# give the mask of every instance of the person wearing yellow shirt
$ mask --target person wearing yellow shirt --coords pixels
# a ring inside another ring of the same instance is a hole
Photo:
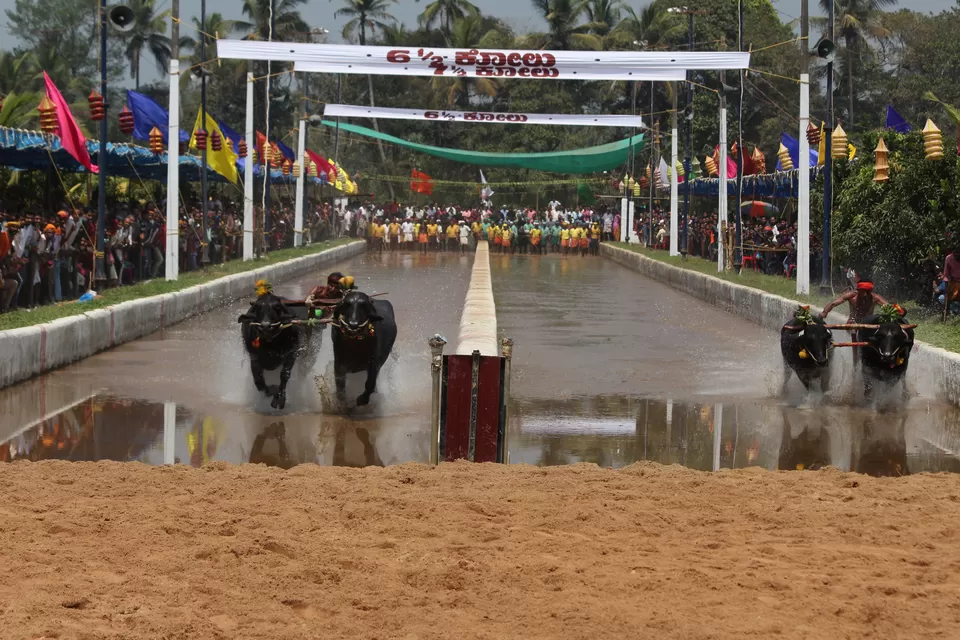
[[[396,218],[388,225],[388,235],[391,251],[396,251],[400,245],[400,238],[401,228]]]
[[[427,224],[427,231],[428,241],[430,245],[434,246],[439,250],[438,237],[437,239],[438,229],[438,225],[435,221],[431,220]]]
[[[374,248],[374,241],[375,223],[372,217],[365,226],[366,230],[366,238],[368,252]]]
[[[475,242],[475,245],[481,238],[482,228],[478,220],[474,220],[471,227]]]
[[[542,231],[537,224],[530,232],[530,242],[532,249],[532,253],[539,255],[541,252],[541,243]]]
[[[415,226],[415,235],[417,236],[419,247],[421,253],[426,253],[427,251],[429,239],[427,224],[426,222],[418,222]]]
[[[488,234],[491,235],[497,252],[498,253],[502,252],[502,230],[498,225],[494,224],[489,228]]]
[[[374,222],[372,226],[373,246],[374,249],[382,253],[384,246],[384,239],[387,229],[386,225],[380,222]]]
[[[599,244],[601,236],[601,226],[599,222],[595,220],[590,226],[590,254],[597,256],[599,255]]]
[[[447,240],[446,243],[448,251],[457,251],[459,239],[459,226],[457,222],[453,221],[446,227],[446,236]]]
[[[564,256],[568,255],[570,245],[571,237],[571,231],[569,227],[565,223],[560,232],[562,252]]]
[[[512,234],[510,226],[507,224],[505,224],[502,230],[501,235],[501,251],[504,253],[512,253]]]

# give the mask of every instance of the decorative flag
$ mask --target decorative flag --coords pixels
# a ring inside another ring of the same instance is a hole
[[[326,174],[326,178],[328,183],[332,184],[336,181],[337,173],[333,165],[321,156],[308,149],[305,151],[311,160],[317,167],[318,173],[322,173]]]
[[[93,165],[86,146],[86,140],[73,117],[68,105],[59,90],[44,70],[44,77],[46,89],[46,96],[55,106],[62,147],[81,164],[93,173],[99,173],[98,165]],[[100,156],[105,159],[105,153]]]
[[[659,165],[657,169],[658,174],[657,176],[660,186],[664,188],[669,188],[670,184],[668,178],[668,166],[663,156],[661,156]]]
[[[243,136],[224,123],[221,119],[217,119],[216,121],[225,140],[230,140],[231,144],[235,153],[239,156],[239,143],[243,140]],[[181,134],[185,133],[181,129]]]
[[[737,163],[729,153],[726,158],[727,162],[727,179],[737,178]],[[719,167],[720,155],[719,145],[716,145],[713,156],[714,163]]]
[[[482,200],[490,200],[495,193],[493,189],[488,186],[484,186],[481,188],[480,195]],[[480,177],[482,185],[487,185],[487,182],[483,173],[480,169]]]
[[[288,159],[292,162],[296,162],[296,155],[292,149],[279,141],[275,141],[275,147],[280,151],[284,158]]]
[[[412,191],[428,195],[432,195],[433,191],[433,186],[432,177],[425,173],[412,168],[411,173],[411,181],[410,186]]]
[[[893,129],[896,133],[906,133],[911,131],[911,125],[894,109],[892,105],[887,105],[885,128]]]
[[[820,132],[820,141],[818,147],[818,166],[823,166],[825,163],[826,153],[827,155],[826,145],[824,124],[822,122]]]
[[[208,145],[207,153],[207,165],[215,171],[233,183],[237,183],[239,178],[236,164],[237,154],[230,145],[222,145],[220,151],[213,151],[212,145]],[[224,135],[215,119],[207,111],[204,126],[201,126],[201,111],[199,110],[189,145],[190,149],[197,149],[196,136],[198,130],[204,129],[211,138],[215,131],[222,139]]]
[[[799,141],[786,133],[781,133],[781,143],[787,150],[795,168],[801,166],[799,159]],[[819,157],[819,153],[811,147],[809,149],[809,167],[817,166]],[[780,163],[778,161],[778,170],[782,170]]]
[[[169,112],[147,95],[128,89],[127,94],[128,105],[134,117],[134,130],[132,136],[140,140],[149,141],[150,133],[155,126],[161,133],[164,146],[169,146],[168,136],[169,128]],[[181,128],[179,132],[179,141],[186,143],[190,141],[190,133]]]

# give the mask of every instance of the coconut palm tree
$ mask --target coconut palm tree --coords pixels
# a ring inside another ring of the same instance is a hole
[[[420,26],[425,29],[432,29],[438,21],[442,24],[442,30],[445,35],[450,35],[452,24],[457,20],[471,15],[476,16],[480,13],[478,8],[467,0],[436,0],[427,6],[418,18]]]
[[[9,51],[0,51],[0,94],[7,95],[25,88],[28,83],[26,78],[27,72],[31,70],[31,66],[33,59],[30,53],[26,53],[18,55]]]
[[[622,11],[622,4],[621,0],[589,0],[585,10],[589,22],[592,26],[592,32],[601,37],[606,37],[620,22]]]
[[[453,78],[433,77],[432,84],[435,92],[442,95],[448,106],[467,106],[474,95],[482,95],[492,98],[497,95],[502,85],[501,80],[494,78],[477,78],[457,77]],[[453,29],[446,39],[446,45],[451,48],[460,49],[483,48],[495,48],[502,33],[498,28],[490,28],[488,23],[480,15],[472,15],[455,20]]]
[[[395,4],[397,0],[345,0],[344,5],[334,13],[334,19],[342,16],[350,18],[343,28],[342,35],[347,40],[353,40],[355,36],[360,45],[366,45],[367,35],[379,30],[382,30],[395,20],[391,14],[391,5]]]
[[[194,29],[197,34],[205,33],[206,57],[208,61],[217,61],[216,38],[225,37],[233,33],[247,31],[247,27],[241,27],[239,21],[226,19],[218,11],[206,16],[206,24],[202,24],[197,16],[192,18]],[[200,41],[191,36],[181,37],[180,44],[181,49],[192,51],[189,67],[195,67],[200,64]],[[184,74],[184,78],[189,79],[190,74]]]
[[[535,48],[558,49],[586,49],[599,50],[603,44],[601,38],[591,32],[595,25],[580,22],[586,11],[589,0],[531,0],[534,7],[548,24],[548,33],[531,34],[521,39],[523,44]]]
[[[861,53],[861,47],[866,47],[867,40],[871,38],[879,39],[888,36],[890,32],[882,25],[883,10],[896,5],[898,0],[833,0],[835,15],[835,34],[844,44],[848,93],[848,120],[851,130],[854,124],[854,61]],[[820,0],[821,9],[825,12],[829,12],[830,0]],[[828,26],[825,19],[821,18],[811,22],[821,25],[824,29]]]
[[[638,13],[628,5],[624,5],[623,9],[626,14],[611,33],[612,37],[618,40],[621,44],[632,48],[638,46],[645,50],[657,49],[668,41],[685,33],[685,28],[681,21],[661,7],[651,3],[646,6]]]
[[[246,32],[249,39],[268,40],[271,35],[271,3],[274,26],[272,36],[273,40],[293,41],[302,40],[309,33],[309,27],[297,7],[306,4],[307,0],[243,0],[242,12],[248,19],[236,21],[236,28],[238,32]]]
[[[144,49],[148,49],[161,73],[167,69],[171,54],[171,47],[170,38],[165,34],[167,26],[166,21],[170,11],[156,12],[156,0],[128,0],[127,5],[134,13],[133,29],[125,35],[124,39],[126,44],[125,55],[130,64],[130,72],[135,81],[135,88],[139,90],[141,56]]]
[[[13,92],[8,93],[3,101],[3,106],[0,112],[0,127],[19,128],[36,128],[38,115],[37,107],[45,94],[28,91],[23,93]]]

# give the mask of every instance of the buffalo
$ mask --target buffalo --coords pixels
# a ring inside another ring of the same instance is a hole
[[[795,373],[808,392],[816,381],[821,391],[825,393],[828,389],[831,375],[830,360],[833,341],[831,330],[827,329],[822,319],[811,314],[805,309],[801,309],[781,328],[781,350],[784,366],[783,392],[785,392],[792,373]]]
[[[903,381],[903,392],[906,396],[906,386],[904,378],[908,368],[910,354],[914,344],[914,330],[904,319],[902,315],[893,320],[890,316],[874,314],[864,319],[864,324],[878,325],[877,329],[859,329],[858,340],[868,344],[859,350],[865,397],[871,398],[875,388],[882,385],[890,388]]]
[[[271,407],[283,410],[286,400],[286,387],[303,342],[302,327],[294,321],[295,317],[280,298],[258,284],[258,298],[250,306],[249,310],[238,318],[245,347],[250,356],[250,367],[257,390],[272,398]],[[264,370],[272,371],[281,368],[279,386],[267,385],[264,379]]]
[[[367,375],[364,392],[355,400],[358,406],[367,405],[376,388],[377,379],[380,371],[390,354],[397,336],[397,327],[391,303],[385,300],[375,300],[360,291],[348,291],[334,310],[332,337],[334,356],[334,370],[337,395],[341,402],[345,394],[346,374],[366,371]]]

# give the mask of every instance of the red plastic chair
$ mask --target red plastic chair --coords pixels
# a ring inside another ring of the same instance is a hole
[[[787,268],[785,275],[785,278],[790,279],[791,277],[796,275],[796,265],[792,264],[790,264]]]
[[[752,267],[755,271],[759,270],[756,259],[753,256],[745,255],[742,258],[742,269],[747,267],[748,264],[752,265]]]

